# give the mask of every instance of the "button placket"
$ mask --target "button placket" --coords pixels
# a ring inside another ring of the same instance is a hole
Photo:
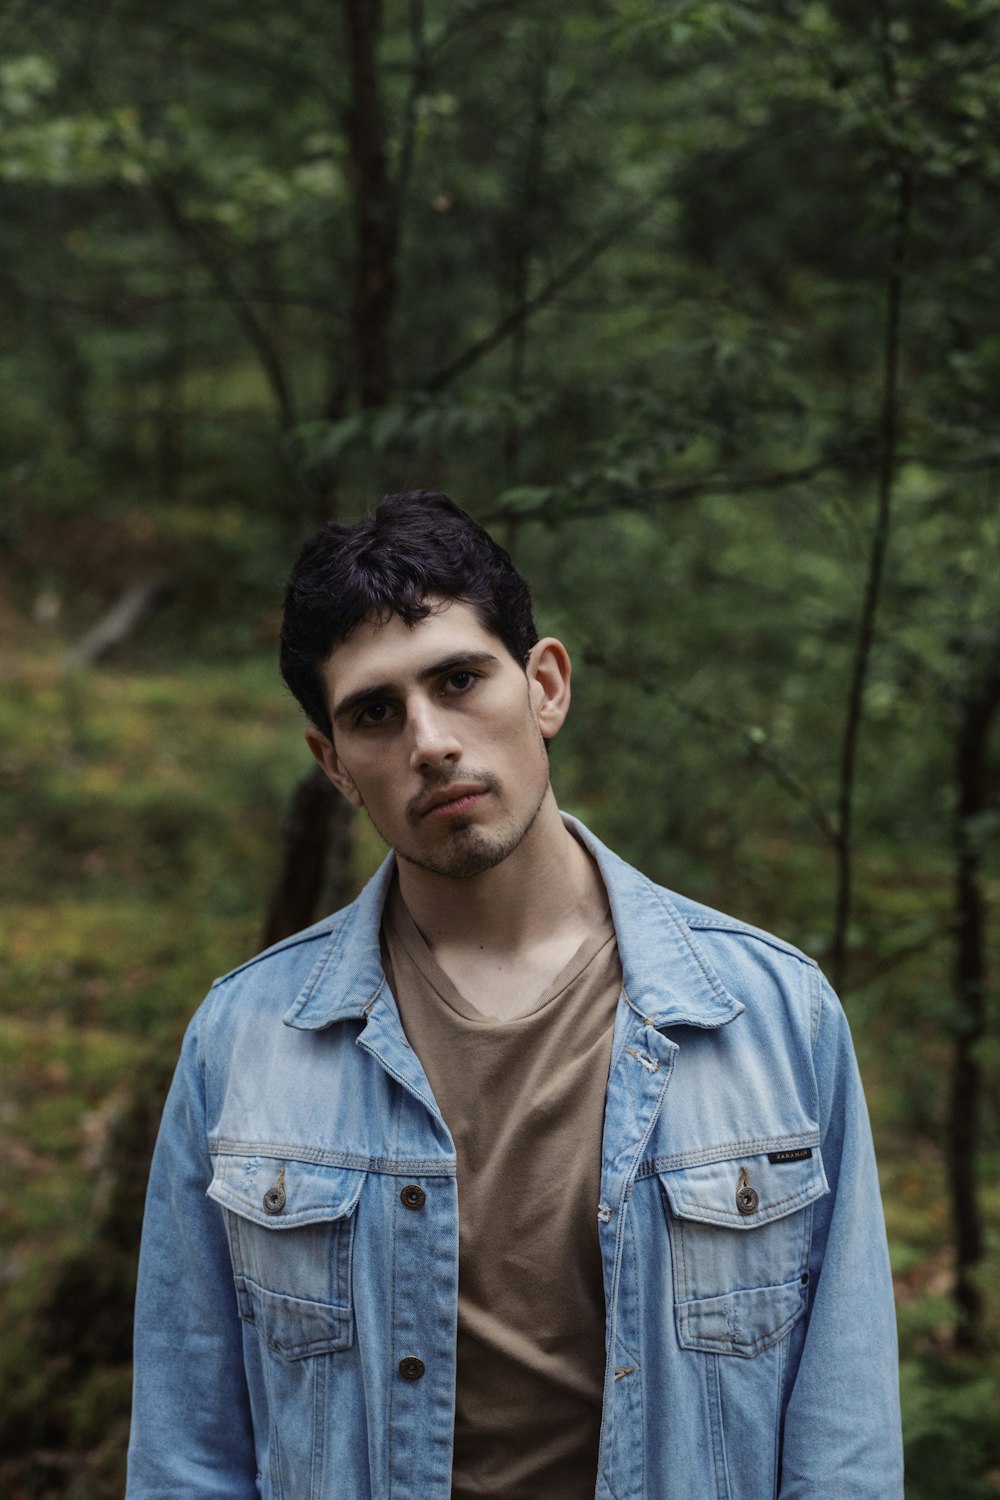
[[[607,1348],[599,1470],[606,1480],[609,1492],[639,1496],[643,1482],[642,1445],[632,1440],[636,1418],[637,1388],[631,1362],[619,1362],[626,1351],[641,1348],[643,1341],[639,1314],[642,1298],[637,1295],[631,1262],[626,1253],[630,1187],[661,1108],[680,1046],[660,1033],[631,1000],[627,1009],[619,1009],[615,1038],[615,1052],[606,1094],[602,1152],[601,1198],[597,1215],[607,1298]]]

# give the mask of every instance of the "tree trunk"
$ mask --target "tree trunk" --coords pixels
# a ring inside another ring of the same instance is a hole
[[[548,97],[553,56],[553,38],[548,26],[543,22],[531,30],[529,44],[527,98],[528,129],[522,150],[514,157],[515,178],[510,185],[512,212],[508,246],[511,258],[509,276],[509,313],[528,301],[533,260],[538,252],[538,222],[542,199],[547,134],[550,122]],[[522,320],[511,335],[508,383],[509,392],[516,400],[523,387],[526,363],[528,324]],[[503,440],[503,465],[507,484],[516,483],[520,460],[520,431],[516,415],[512,413],[506,425]]]
[[[161,577],[151,577],[134,583],[126,588],[112,608],[77,642],[68,655],[67,664],[71,669],[92,665],[107,658],[122,647],[134,634],[140,625],[163,600],[169,590],[169,581]]]
[[[389,328],[397,294],[397,205],[389,177],[376,49],[381,22],[381,6],[374,0],[344,0],[344,7],[352,89],[347,128],[355,203],[356,253],[352,319],[358,396],[363,407],[376,407],[386,400],[390,386]]]
[[[834,987],[842,995],[846,992],[848,942],[853,892],[853,823],[857,753],[864,711],[865,690],[880,601],[890,532],[899,427],[899,389],[900,335],[904,266],[913,196],[913,171],[906,161],[897,170],[897,196],[886,289],[886,312],[881,423],[881,452],[877,511],[852,674],[842,746],[836,841],[837,883],[831,956],[831,975]]]
[[[293,794],[285,825],[279,874],[267,908],[261,939],[266,947],[309,925],[319,915],[320,895],[327,889],[331,907],[342,905],[351,897],[351,814],[349,804],[342,798],[317,765],[300,777]],[[332,868],[335,848],[338,868]]]
[[[355,205],[356,241],[352,315],[354,387],[363,408],[383,405],[390,391],[390,325],[396,299],[398,241],[395,192],[389,178],[377,53],[382,8],[373,0],[343,0],[351,83],[351,103],[346,117]],[[281,867],[265,919],[264,937],[269,944],[313,922],[323,899],[336,907],[351,897],[352,818],[350,808],[316,767],[298,781],[286,826]],[[343,393],[334,397],[339,407]]]
[[[179,296],[175,306],[169,309],[166,321],[164,350],[160,356],[158,406],[156,416],[156,476],[157,496],[162,501],[172,501],[180,495],[184,465],[184,384],[187,360],[187,336],[188,310],[183,294],[183,282],[178,286]]]
[[[956,747],[955,769],[958,794],[954,831],[956,920],[955,989],[956,1010],[948,1124],[948,1165],[956,1255],[955,1297],[957,1308],[956,1344],[968,1350],[977,1346],[982,1312],[982,1294],[975,1275],[983,1254],[983,1231],[977,1184],[982,1078],[976,1049],[986,1030],[987,969],[981,846],[976,820],[986,811],[988,795],[988,742],[992,721],[1000,703],[1000,659],[983,681],[962,700]]]

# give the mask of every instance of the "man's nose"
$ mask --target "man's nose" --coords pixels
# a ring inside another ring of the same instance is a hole
[[[461,744],[455,734],[451,717],[446,711],[427,703],[409,706],[408,714],[411,743],[410,765],[412,769],[425,770],[448,764],[458,764],[462,751]]]

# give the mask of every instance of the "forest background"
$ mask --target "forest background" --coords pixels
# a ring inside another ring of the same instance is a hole
[[[856,1037],[877,1139],[897,1290],[909,1497],[966,1500],[1000,1493],[996,974],[998,622],[1000,8],[995,0],[562,0],[557,8],[521,0],[297,0],[278,8],[225,0],[7,0],[0,12],[0,828],[4,837],[0,1129],[5,1188],[0,1237],[0,1491],[11,1500],[99,1500],[120,1494],[128,1411],[131,1301],[145,1165],[183,1026],[214,976],[356,890],[381,856],[376,839],[306,775],[301,718],[276,679],[275,642],[284,577],[301,541],[325,517],[356,518],[386,489],[440,486],[493,528],[535,587],[541,628],[567,640],[577,663],[575,710],[553,753],[561,802],[655,879],[780,933],[819,958],[840,988]]]

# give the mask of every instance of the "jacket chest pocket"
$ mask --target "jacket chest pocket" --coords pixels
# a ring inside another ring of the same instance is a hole
[[[349,1348],[353,1338],[351,1275],[356,1210],[366,1174],[271,1157],[226,1156],[217,1158],[215,1174],[208,1193],[223,1209],[241,1319],[256,1325],[261,1341],[285,1360],[295,1360]]]
[[[659,1173],[671,1241],[676,1329],[681,1347],[750,1358],[782,1339],[803,1314],[808,1296],[808,1265],[814,1201],[828,1191],[819,1148],[791,1146],[775,1152],[736,1157]]]

